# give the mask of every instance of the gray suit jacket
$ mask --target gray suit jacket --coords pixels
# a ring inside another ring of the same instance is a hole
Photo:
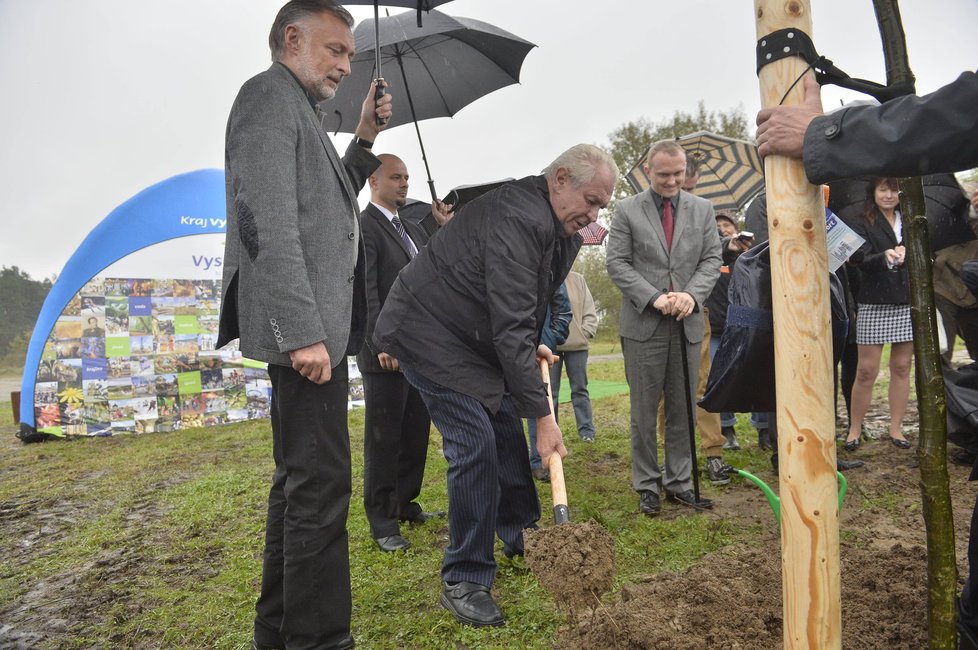
[[[287,68],[277,63],[243,84],[231,110],[227,126],[225,165],[228,221],[224,260],[223,291],[218,347],[240,336],[240,349],[246,357],[280,365],[291,365],[289,351],[324,341],[334,367],[359,350],[363,334],[364,305],[362,244],[359,232],[357,194],[380,161],[367,150],[352,143],[341,161],[301,86]]]
[[[620,322],[620,336],[634,340],[645,341],[651,338],[664,315],[649,305],[672,285],[674,291],[682,291],[693,295],[698,310],[683,321],[686,338],[691,344],[702,341],[704,334],[704,319],[700,307],[709,295],[718,277],[722,259],[713,206],[709,201],[681,191],[675,216],[672,251],[667,251],[659,213],[650,190],[617,202],[608,240],[607,267],[609,275],[623,294]]]

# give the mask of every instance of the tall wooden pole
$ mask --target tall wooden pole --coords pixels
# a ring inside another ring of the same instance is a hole
[[[765,161],[772,280],[781,508],[784,623],[784,649],[831,650],[841,648],[841,628],[838,514],[831,330],[824,206],[821,190],[807,181],[802,161],[771,155]],[[777,105],[788,92],[783,104],[800,104],[804,96],[801,81],[787,92],[808,66],[800,57],[790,56],[764,66],[759,74],[762,107]],[[758,40],[780,29],[793,28],[812,36],[810,0],[755,0],[755,15]]]

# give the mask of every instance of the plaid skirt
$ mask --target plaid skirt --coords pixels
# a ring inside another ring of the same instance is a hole
[[[884,304],[859,304],[856,321],[856,343],[860,345],[879,345],[887,343],[892,343],[912,341],[913,337],[910,310],[910,305]]]

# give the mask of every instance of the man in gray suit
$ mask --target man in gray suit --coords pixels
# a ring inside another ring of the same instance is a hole
[[[617,202],[609,237],[606,265],[610,276],[623,294],[620,324],[626,375],[630,388],[633,487],[640,494],[640,510],[651,517],[660,513],[660,494],[663,487],[668,499],[693,507],[710,508],[713,502],[702,498],[697,502],[692,487],[692,462],[686,410],[687,391],[695,390],[699,356],[698,348],[704,336],[704,321],[701,307],[719,276],[721,252],[712,203],[681,190],[686,170],[685,151],[673,141],[659,141],[649,149],[645,170],[651,181],[650,190]],[[658,464],[656,444],[656,404],[664,394],[666,420],[664,473]],[[687,347],[688,372],[683,373],[681,344]]]
[[[351,492],[351,467],[347,417],[348,384],[346,356],[357,352],[362,344],[364,312],[363,255],[359,232],[357,194],[369,174],[381,163],[369,151],[380,129],[376,123],[391,116],[390,97],[375,101],[373,84],[364,103],[355,138],[341,160],[320,123],[317,103],[332,98],[340,81],[349,74],[354,50],[351,14],[329,0],[293,0],[280,9],[269,35],[273,66],[244,83],[230,112],[226,135],[227,226],[219,346],[239,337],[243,356],[267,362],[272,385],[272,437],[275,466],[269,498],[261,592],[256,608],[253,648],[321,649],[354,647],[350,631],[351,598],[346,523]]]

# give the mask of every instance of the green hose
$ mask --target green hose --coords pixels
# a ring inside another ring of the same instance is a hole
[[[764,494],[780,526],[781,520],[781,514],[780,497],[760,478],[748,472],[738,469],[732,470],[742,477],[749,480],[759,487]],[[841,472],[836,472],[839,484],[838,507],[839,511],[841,511],[847,490],[847,481]]]

